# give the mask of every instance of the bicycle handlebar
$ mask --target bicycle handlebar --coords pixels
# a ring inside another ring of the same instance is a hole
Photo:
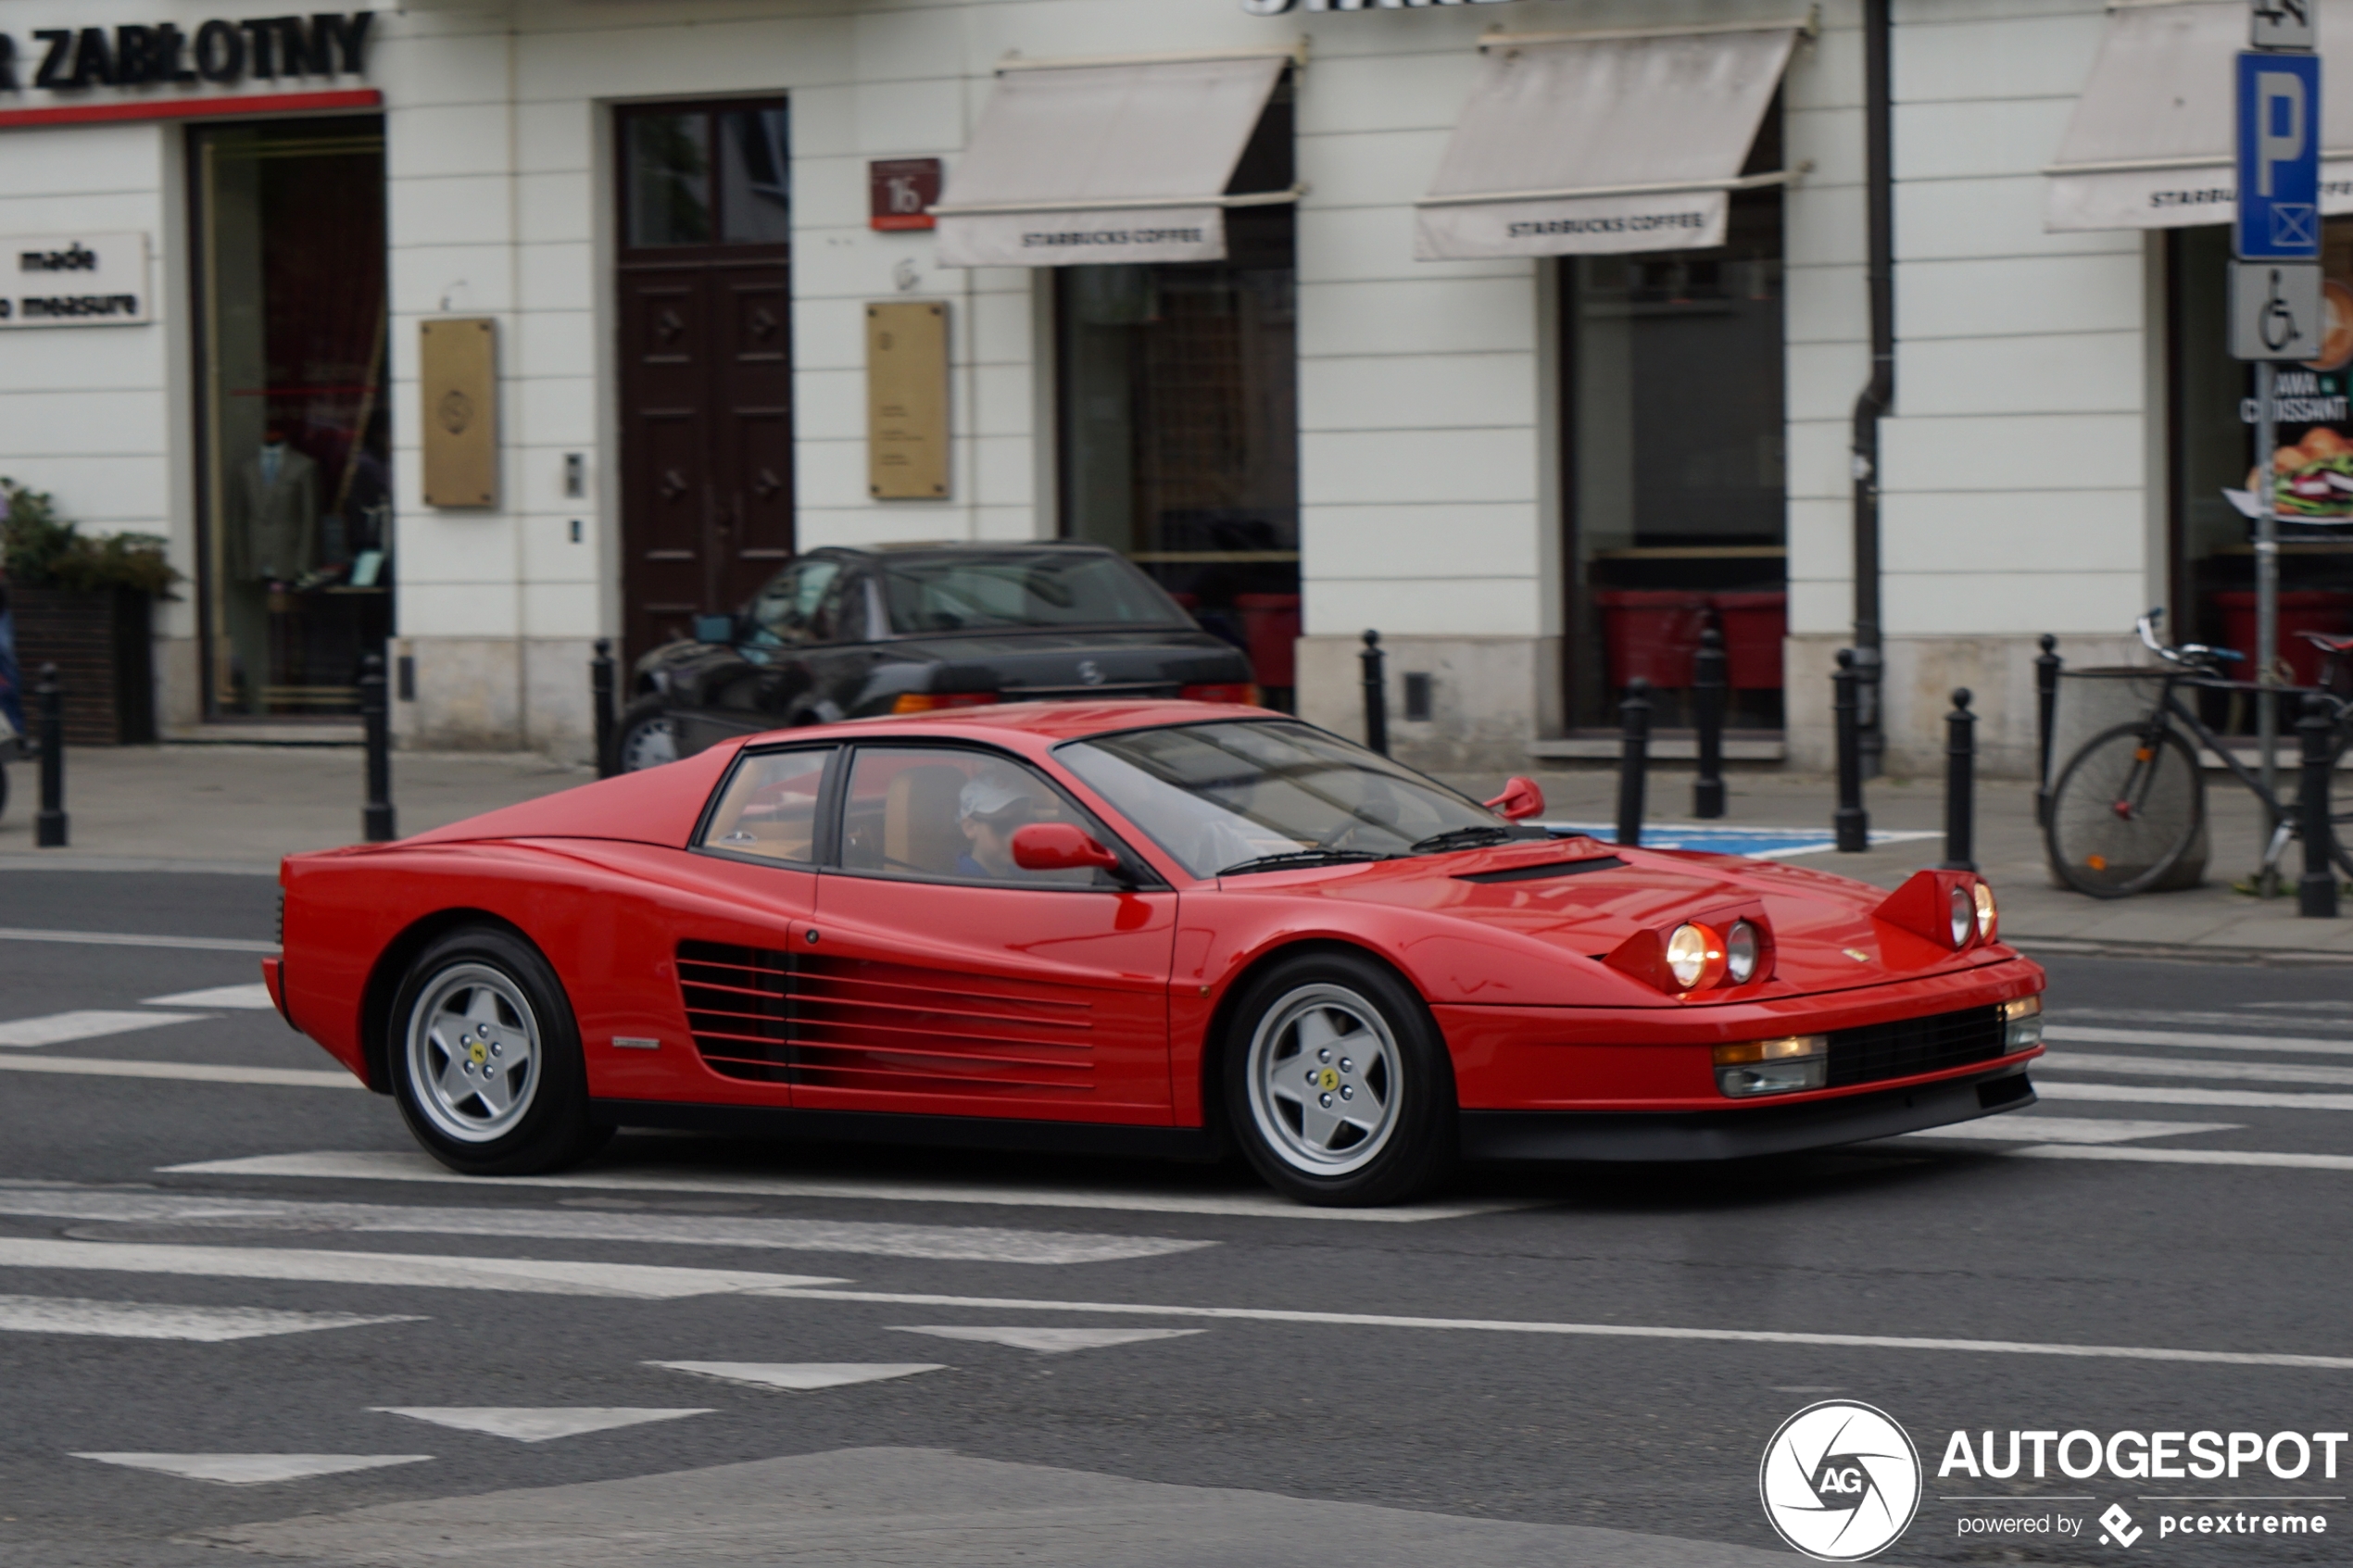
[[[2163,616],[2162,607],[2157,607],[2136,619],[2136,631],[2145,646],[2166,662],[2186,667],[2209,666],[2218,662],[2243,662],[2246,656],[2240,651],[2195,643],[2169,646],[2161,644],[2157,635],[2156,624]]]

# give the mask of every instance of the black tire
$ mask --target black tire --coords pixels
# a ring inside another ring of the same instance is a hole
[[[2095,897],[2116,898],[2145,891],[2162,880],[2195,843],[2205,814],[2204,786],[2194,752],[2179,734],[2167,728],[2154,752],[2145,757],[2146,725],[2135,722],[2117,725],[2095,736],[2069,761],[2052,793],[2045,839],[2050,867],[2068,885]]]
[[[600,1148],[612,1130],[592,1124],[578,1028],[558,977],[538,950],[508,930],[471,925],[438,937],[413,961],[396,997],[386,1028],[388,1067],[396,1101],[414,1137],[439,1161],[459,1173],[488,1176],[544,1173],[566,1168]],[[499,1058],[510,1063],[527,1051],[523,1067],[500,1067]]]
[[[1234,1007],[1224,1044],[1223,1089],[1228,1125],[1251,1165],[1268,1185],[1301,1202],[1327,1206],[1376,1206],[1405,1200],[1430,1188],[1452,1170],[1458,1144],[1458,1116],[1452,1065],[1440,1030],[1422,999],[1390,970],[1365,955],[1320,949],[1280,960],[1250,982]],[[1378,1116],[1349,1115],[1370,1102],[1380,1107]]]
[[[679,748],[675,720],[661,694],[649,694],[630,703],[619,716],[614,728],[614,757],[611,763],[616,773],[640,771],[680,759],[685,753]]]

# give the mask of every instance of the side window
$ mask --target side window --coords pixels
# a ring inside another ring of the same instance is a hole
[[[837,573],[811,620],[811,641],[827,644],[860,642],[868,640],[866,579],[855,571]]]
[[[819,800],[825,765],[835,754],[833,747],[748,754],[734,768],[698,842],[700,847],[812,866]]]
[[[842,863],[846,870],[993,882],[1015,885],[1109,886],[1095,869],[1042,872],[1021,870],[1012,860],[1011,839],[1017,828],[1031,822],[1070,822],[1090,833],[1099,832],[1030,769],[1011,759],[982,752],[947,747],[867,746],[856,750],[844,806]]]
[[[812,640],[812,622],[818,604],[842,571],[841,561],[822,558],[803,560],[779,572],[761,591],[754,602],[751,614],[755,640],[769,646],[797,646]]]

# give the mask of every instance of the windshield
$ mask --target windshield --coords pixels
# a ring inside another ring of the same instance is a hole
[[[1245,721],[1132,732],[1059,746],[1058,759],[1198,878],[1268,857],[1319,850],[1370,858],[1403,854],[1434,835],[1466,828],[1504,831],[1500,820],[1478,805],[1369,751],[1299,722]]]
[[[1017,627],[1185,626],[1187,617],[1151,581],[1124,559],[1107,555],[1042,550],[974,557],[919,557],[887,560],[883,579],[891,625],[899,633],[932,633]]]

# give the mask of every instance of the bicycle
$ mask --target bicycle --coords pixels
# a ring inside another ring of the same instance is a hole
[[[2192,643],[2168,647],[2156,635],[2162,609],[2153,609],[2135,622],[2142,643],[2162,661],[2160,695],[2146,719],[2117,724],[2093,737],[2069,760],[2053,787],[2045,834],[2050,867],[2069,885],[2094,897],[2115,898],[2147,890],[2172,870],[2197,839],[2206,817],[2205,784],[2190,736],[2219,756],[2229,771],[2267,808],[2275,825],[2264,856],[2263,872],[2275,870],[2288,844],[2300,835],[2299,798],[2293,781],[2282,797],[2265,789],[2258,773],[2241,761],[2179,696],[2180,688],[2271,693],[2298,698],[2320,688],[2264,685],[2223,678],[2222,665],[2246,660],[2243,652]],[[2329,856],[2342,873],[2353,876],[2343,824],[2353,822],[2353,813],[2336,808],[2336,768],[2353,736],[2353,705],[2322,690],[2334,711],[2330,758]],[[2334,684],[2336,661],[2353,652],[2353,639],[2301,633],[2329,658],[2324,684]]]

